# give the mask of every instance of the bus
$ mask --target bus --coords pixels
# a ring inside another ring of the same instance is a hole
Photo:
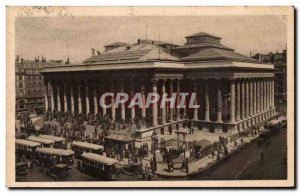
[[[78,141],[74,141],[72,144],[72,148],[75,153],[75,158],[81,158],[81,154],[84,153],[91,153],[100,154],[102,155],[104,148],[103,146],[95,144],[84,142]]]
[[[36,151],[36,153],[39,159],[40,163],[47,167],[56,165],[57,164],[61,163],[65,164],[69,166],[72,166],[74,162],[74,152],[71,150],[60,149],[50,148],[37,148]]]
[[[92,153],[84,153],[80,156],[82,156],[82,164],[79,170],[87,174],[94,176],[103,180],[117,180],[117,170],[116,166],[115,166],[118,161],[114,159],[103,156],[98,154]]]
[[[52,147],[56,148],[60,148],[63,149],[63,148],[65,145],[65,138],[51,135],[39,135],[38,137],[40,138],[49,139],[54,141],[54,146]]]
[[[28,140],[40,143],[42,144],[42,147],[49,147],[49,148],[53,147],[55,141],[48,139],[43,138],[34,136],[30,136],[26,139]]]
[[[42,145],[41,143],[31,141],[23,139],[17,139],[15,140],[16,156],[24,156],[29,159],[30,159],[34,158],[35,152],[36,149]]]

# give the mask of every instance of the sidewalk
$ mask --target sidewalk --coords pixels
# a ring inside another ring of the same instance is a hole
[[[159,163],[157,164],[157,168],[156,175],[158,175],[162,177],[183,177],[203,172],[204,171],[217,164],[217,156],[214,157],[214,158],[210,155],[209,155],[195,162],[190,163],[189,166],[189,173],[185,173],[185,169],[174,169],[173,172],[168,172],[167,169],[167,164],[165,163]],[[246,145],[259,136],[257,135],[253,137],[244,137],[243,139],[244,141],[242,145],[239,138],[239,140],[237,140],[238,144],[237,146],[234,146],[234,143],[228,143],[227,147],[229,152],[228,158],[229,157],[235,153],[239,148]],[[222,151],[221,153],[221,158],[220,162],[225,159],[224,153]]]

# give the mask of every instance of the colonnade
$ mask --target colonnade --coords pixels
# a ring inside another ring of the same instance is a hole
[[[132,98],[135,93],[140,92],[142,96],[143,106],[141,109],[133,108],[127,108],[124,103],[119,104],[119,109],[115,109],[115,96],[109,102],[111,105],[109,112],[112,119],[116,118],[116,111],[120,112],[120,116],[124,120],[129,118],[133,120],[138,112],[145,119],[147,111],[145,107],[146,99],[146,93],[150,92],[162,95],[166,93],[170,96],[174,93],[180,94],[181,88],[190,89],[186,92],[195,92],[197,96],[194,101],[195,105],[202,104],[199,109],[197,108],[188,111],[193,114],[187,118],[187,108],[183,109],[177,108],[177,105],[173,108],[168,101],[158,109],[158,102],[151,104],[152,126],[163,125],[167,123],[182,119],[188,118],[195,121],[236,124],[255,117],[254,123],[261,121],[271,116],[274,108],[274,78],[242,78],[240,79],[226,79],[226,84],[224,84],[224,79],[200,79],[188,80],[188,84],[184,85],[182,80],[177,79],[169,80],[163,79],[146,82],[135,85],[133,80],[128,81],[129,85],[124,88],[124,81],[112,82],[111,83],[98,80],[76,81],[49,81],[45,80],[45,109],[75,113],[76,110],[79,113],[100,113],[104,115],[108,113],[108,109],[100,107],[100,96],[106,92],[126,92]],[[216,119],[211,121],[211,116],[212,106],[216,106]],[[180,102],[180,97],[176,97],[176,104]],[[199,89],[199,84],[203,85],[203,90]],[[211,100],[215,101],[217,104],[212,104]],[[226,119],[223,115],[226,110]],[[204,112],[203,116],[198,115]],[[252,124],[251,120],[247,125]],[[211,84],[216,85],[211,88]],[[101,102],[108,103],[106,100]],[[202,98],[197,95],[202,95]],[[255,116],[262,114],[262,116]]]

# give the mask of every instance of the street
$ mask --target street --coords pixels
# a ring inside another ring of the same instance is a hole
[[[243,150],[230,158],[227,162],[210,170],[198,175],[193,176],[188,180],[233,180],[264,179],[286,179],[287,175],[286,167],[282,163],[284,156],[287,152],[286,148],[287,140],[287,130],[285,129],[279,133],[271,137],[271,141],[268,145],[259,146],[258,147],[256,143],[252,143],[247,147]],[[261,161],[260,154],[263,150],[264,154],[264,160]]]

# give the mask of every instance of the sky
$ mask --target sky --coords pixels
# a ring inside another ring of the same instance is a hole
[[[91,56],[91,48],[101,51],[105,50],[103,46],[113,42],[135,43],[139,39],[145,39],[147,33],[147,39],[151,39],[170,42],[181,45],[186,41],[185,37],[200,32],[205,32],[222,38],[221,43],[226,46],[233,48],[238,52],[248,56],[255,53],[266,53],[280,51],[286,48],[287,36],[287,29],[286,18],[282,16],[188,16],[184,17],[180,16],[138,16],[106,17],[103,16],[99,17],[65,17],[61,18],[55,17],[18,17],[16,20],[16,54],[21,55],[22,58],[32,60],[38,56],[44,56],[47,60],[52,59],[60,59],[65,60],[69,56],[72,63],[79,63]]]

